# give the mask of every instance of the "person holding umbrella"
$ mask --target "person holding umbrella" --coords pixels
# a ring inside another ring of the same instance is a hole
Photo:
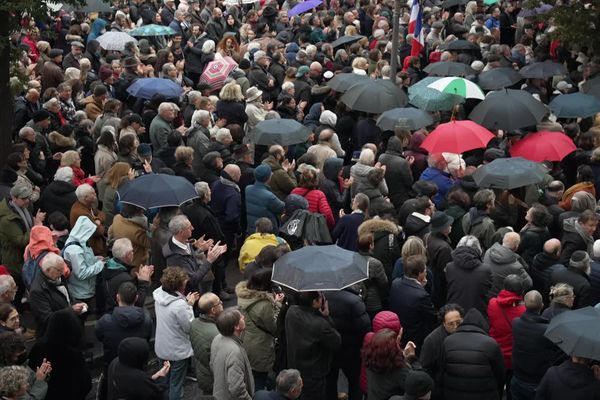
[[[571,356],[570,358],[558,366],[551,367],[545,374],[536,390],[536,400],[556,400],[568,398],[574,400],[595,400],[600,399],[600,366],[596,364],[592,365],[592,360],[584,357]]]

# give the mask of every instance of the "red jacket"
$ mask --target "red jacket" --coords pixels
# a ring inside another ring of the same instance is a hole
[[[321,214],[325,216],[328,226],[331,230],[335,225],[335,220],[330,206],[325,195],[321,190],[315,189],[310,189],[297,187],[290,193],[299,195],[305,198],[309,205],[309,211]]]
[[[489,301],[487,312],[489,317],[490,327],[489,333],[491,337],[495,339],[501,348],[503,354],[506,369],[512,369],[512,346],[513,342],[512,329],[512,321],[516,318],[521,316],[526,310],[523,304],[523,297],[514,293],[502,289],[497,296]]]

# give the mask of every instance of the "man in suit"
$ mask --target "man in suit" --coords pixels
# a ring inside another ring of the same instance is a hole
[[[404,277],[395,279],[392,284],[390,298],[390,310],[397,314],[403,326],[404,330],[403,338],[405,342],[411,341],[415,343],[417,348],[417,352],[419,352],[425,338],[435,327],[437,319],[436,313],[432,302],[430,296],[424,288],[427,282],[426,275],[426,261],[425,256],[409,256],[404,267]]]

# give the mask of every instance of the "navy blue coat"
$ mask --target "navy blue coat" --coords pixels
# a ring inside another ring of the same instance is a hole
[[[332,239],[338,246],[351,251],[358,251],[358,228],[363,222],[365,218],[364,213],[353,213],[340,218],[332,232]]]
[[[245,192],[245,197],[247,221],[247,233],[254,233],[256,220],[262,217],[269,218],[273,224],[274,229],[277,230],[279,226],[279,217],[283,211],[286,204],[274,194],[268,186],[261,182],[255,182],[254,184],[246,187]]]
[[[239,233],[241,229],[240,227],[241,207],[241,196],[239,188],[231,179],[231,177],[225,171],[221,171],[221,178],[215,181],[211,186],[211,207],[216,215],[222,230],[225,234],[230,233]]]

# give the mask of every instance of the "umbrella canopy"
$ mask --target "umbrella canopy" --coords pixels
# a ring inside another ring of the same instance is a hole
[[[276,261],[273,266],[272,281],[296,291],[323,291],[340,290],[359,282],[368,279],[368,263],[367,258],[357,253],[343,249],[335,245],[326,246],[307,246],[286,254]]]
[[[461,76],[474,75],[475,71],[468,65],[463,63],[455,62],[438,62],[427,65],[423,70],[430,75],[446,77],[444,76]]]
[[[310,133],[310,129],[293,119],[273,119],[261,121],[257,124],[255,128],[248,133],[248,140],[252,143],[263,145],[269,145],[278,144],[284,146],[306,142]]]
[[[528,92],[521,90],[507,89],[489,93],[485,99],[475,107],[469,116],[470,119],[489,129],[502,129],[508,131],[513,131],[520,128],[536,125],[548,113],[548,109],[542,103],[538,101]]]
[[[102,48],[106,50],[120,51],[124,50],[126,43],[133,42],[137,44],[137,40],[135,38],[124,32],[111,31],[103,34],[96,39],[99,43]]]
[[[478,83],[481,88],[485,90],[497,90],[506,88],[514,85],[524,78],[516,71],[512,68],[506,67],[501,68],[495,68],[482,73],[478,77]]]
[[[447,45],[445,46],[445,50],[452,51],[470,51],[468,50],[476,51],[480,51],[480,49],[478,45],[473,43],[466,40],[457,40],[451,42]]]
[[[321,5],[322,4],[322,0],[306,0],[306,1],[299,3],[290,10],[288,12],[288,16],[290,17],[298,15],[308,11]]]
[[[365,37],[366,36],[360,35],[355,35],[351,36],[343,36],[331,43],[332,47],[335,48],[353,43],[358,41]]]
[[[508,190],[526,186],[538,183],[542,181],[546,173],[546,171],[540,163],[533,162],[520,157],[514,157],[510,158],[499,158],[478,168],[473,174],[474,182],[481,188],[505,189]]]
[[[525,138],[513,145],[510,151],[511,155],[515,157],[521,157],[535,162],[552,161],[560,161],[567,155],[576,150],[576,147],[571,138],[560,132],[537,132],[532,134],[528,134]]]
[[[128,32],[131,36],[142,37],[165,36],[174,35],[175,31],[171,28],[167,26],[152,24],[144,25],[140,27],[134,29]]]
[[[389,80],[363,80],[352,86],[342,96],[340,100],[353,110],[377,114],[395,108],[403,107],[408,103],[408,99],[405,93],[395,84]]]
[[[350,87],[359,82],[368,79],[368,77],[364,75],[360,75],[352,73],[341,73],[336,75],[330,80],[325,84],[332,89],[339,93],[343,93],[349,89]]]
[[[600,360],[600,336],[598,332],[600,325],[600,310],[590,307],[586,307],[578,310],[570,310],[560,314],[552,319],[546,331],[544,336],[560,347],[567,355],[586,358],[594,360]]]
[[[119,201],[145,209],[161,207],[177,207],[186,202],[198,197],[194,186],[185,178],[178,176],[163,174],[147,174],[126,183],[123,187],[118,190]]]
[[[445,111],[449,111],[456,105],[464,102],[464,98],[452,94],[444,93],[438,91],[427,87],[430,84],[442,78],[439,77],[433,77],[429,76],[421,80],[409,87],[409,102],[414,106],[424,111],[430,112]]]
[[[556,75],[564,75],[569,74],[565,66],[561,64],[548,61],[544,62],[536,62],[528,65],[522,68],[519,72],[523,77],[527,78],[546,79]]]
[[[216,90],[222,88],[225,81],[229,75],[238,65],[231,57],[227,56],[221,59],[214,60],[208,63],[199,80],[210,85],[212,90]]]
[[[518,14],[517,16],[519,17],[528,18],[534,17],[538,15],[544,14],[552,10],[553,6],[548,4],[543,4],[540,6],[535,8],[527,9],[523,8]]]
[[[380,115],[380,116],[377,120],[377,125],[382,131],[389,130],[393,130],[397,127],[401,127],[405,129],[416,130],[433,124],[433,118],[428,113],[416,108],[394,108],[396,109],[389,110]]]
[[[137,80],[127,88],[127,92],[132,96],[144,99],[150,99],[157,94],[162,94],[165,98],[170,99],[178,98],[183,92],[183,90],[181,86],[169,79],[157,78],[143,78]]]
[[[90,13],[99,12],[97,13],[106,12],[113,12],[110,2],[106,2],[103,0],[85,0],[84,4],[76,5],[63,5],[63,10],[70,12],[75,11],[83,13]]]
[[[549,104],[550,108],[555,115],[560,118],[585,118],[593,116],[600,111],[600,101],[593,95],[578,92],[576,93],[559,95],[552,100]]]
[[[442,8],[450,8],[459,5],[463,5],[467,3],[468,3],[469,0],[444,0],[441,5]]]
[[[454,120],[447,123],[441,124],[428,135],[423,142],[420,147],[426,150],[431,154],[444,152],[460,154],[473,149],[486,147],[487,143],[494,138],[493,134],[483,127],[469,120],[457,121]]]
[[[464,78],[452,77],[446,77],[429,84],[427,87],[437,90],[441,92],[460,96],[466,98],[484,99],[485,97],[481,89],[474,83]]]

